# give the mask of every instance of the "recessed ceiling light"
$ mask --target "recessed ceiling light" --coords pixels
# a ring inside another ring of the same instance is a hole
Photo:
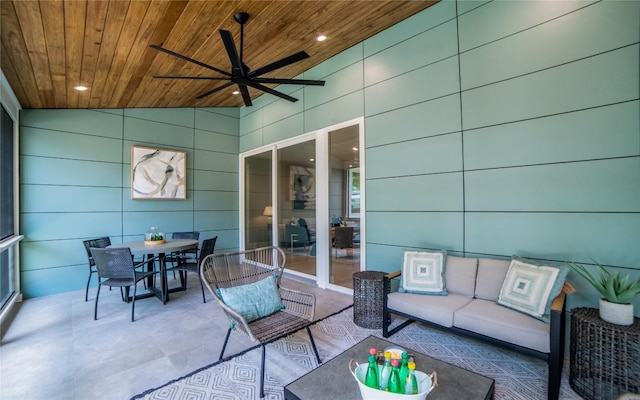
[[[231,93],[234,95],[238,95],[240,92],[237,90],[236,90]]]
[[[75,86],[74,89],[78,91],[85,91],[89,89],[85,86],[79,85],[77,86]]]
[[[323,35],[318,35],[316,39],[317,41],[321,42],[326,40],[327,38],[327,36]]]
[[[358,148],[357,147],[353,147],[352,150],[354,151],[358,151]]]
[[[313,162],[316,160],[313,158],[308,159],[311,161],[309,162]]]

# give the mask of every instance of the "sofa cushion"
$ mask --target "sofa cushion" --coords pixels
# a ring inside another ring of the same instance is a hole
[[[536,264],[514,256],[506,275],[497,303],[548,322],[550,317],[550,306],[552,301],[559,293],[565,280],[568,269],[541,264]]]
[[[452,256],[447,256],[446,261],[446,269],[445,274],[446,288],[449,294],[459,294],[468,297],[474,297],[474,293],[476,280],[478,258],[467,258]]]
[[[476,280],[475,293],[475,298],[493,301],[498,299],[503,282],[510,264],[510,260],[503,260],[484,258],[480,258],[478,261],[478,272]]]
[[[388,294],[388,309],[407,314],[423,320],[447,327],[453,326],[453,319],[454,312],[469,303],[472,299],[463,295],[450,294],[446,296],[427,296],[420,294],[403,293],[396,292]]]
[[[401,280],[400,292],[435,295],[447,295],[445,277],[445,263],[446,251],[440,251],[430,252],[424,251],[405,251]]]
[[[545,353],[550,353],[550,325],[544,322],[521,313],[499,305],[492,301],[476,299],[454,313],[454,326],[507,342]]]

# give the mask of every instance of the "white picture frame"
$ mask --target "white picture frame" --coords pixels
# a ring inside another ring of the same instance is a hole
[[[132,146],[131,155],[131,199],[148,199],[181,200],[186,200],[186,152],[182,151],[140,146]]]

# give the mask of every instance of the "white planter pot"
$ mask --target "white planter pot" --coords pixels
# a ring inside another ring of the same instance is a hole
[[[599,313],[602,320],[614,324],[628,326],[634,324],[634,311],[633,304],[622,304],[612,303],[604,299],[600,299],[600,304]]]

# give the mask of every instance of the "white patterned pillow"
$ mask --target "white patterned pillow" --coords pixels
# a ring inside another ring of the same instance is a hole
[[[560,268],[544,265],[537,265],[524,262],[520,259],[513,258],[512,260],[503,283],[497,303],[510,308],[524,313],[547,322],[549,321],[549,310],[547,309],[556,295],[558,278],[563,275],[566,276]],[[564,283],[564,277],[561,284]]]
[[[401,284],[399,290],[401,292],[435,295],[447,295],[445,276],[445,267],[446,251],[430,252],[406,251],[404,254],[404,259]]]

